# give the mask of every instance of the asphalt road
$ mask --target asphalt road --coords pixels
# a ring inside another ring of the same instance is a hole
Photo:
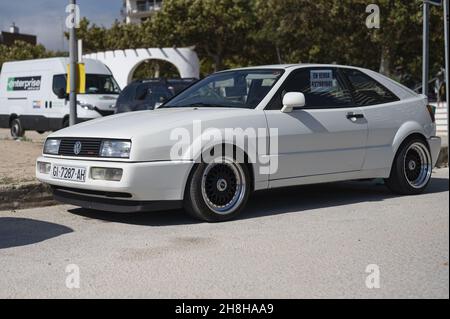
[[[260,193],[253,198],[248,209],[241,219],[223,224],[207,224],[194,222],[179,211],[128,215],[120,215],[83,210],[68,206],[59,206],[11,212],[0,212],[0,298],[34,297],[81,298],[125,297],[150,298],[401,298],[449,298],[449,169],[437,170],[427,194],[414,197],[395,197],[382,186],[367,182],[355,182],[303,187]],[[379,288],[367,289],[366,278],[377,275],[379,269]],[[75,285],[78,271],[80,288],[67,289],[66,280]],[[366,273],[367,265],[375,264],[374,273]],[[66,267],[74,263],[78,268]]]

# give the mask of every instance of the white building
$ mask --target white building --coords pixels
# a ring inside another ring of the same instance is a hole
[[[123,0],[122,16],[124,17],[127,24],[132,23],[140,23],[144,21],[150,17],[155,13],[161,10],[163,0]]]
[[[164,61],[173,64],[177,69],[181,78],[200,78],[200,62],[194,48],[171,48],[148,48],[108,51],[89,54],[82,56],[86,58],[98,60],[105,64],[111,71],[114,77],[122,89],[126,87],[132,80],[134,73],[139,66],[149,60]]]

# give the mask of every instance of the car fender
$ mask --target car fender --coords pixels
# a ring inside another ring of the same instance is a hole
[[[402,126],[398,129],[393,141],[392,145],[392,149],[393,157],[396,155],[401,145],[407,138],[413,134],[419,134],[427,138],[427,135],[424,129],[418,122],[412,121],[408,121],[401,125]]]

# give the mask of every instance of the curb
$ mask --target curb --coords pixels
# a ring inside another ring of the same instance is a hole
[[[57,203],[53,198],[51,190],[49,186],[38,182],[31,182],[27,183],[23,183],[18,185],[8,185],[0,187],[0,210],[13,210],[47,206],[56,205]]]

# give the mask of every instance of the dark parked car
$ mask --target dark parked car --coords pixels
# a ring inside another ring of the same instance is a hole
[[[197,80],[195,79],[150,79],[148,80],[141,80],[133,82],[124,89],[117,100],[116,107],[116,113],[121,113],[148,110],[152,110],[156,107],[162,104],[189,86]]]

